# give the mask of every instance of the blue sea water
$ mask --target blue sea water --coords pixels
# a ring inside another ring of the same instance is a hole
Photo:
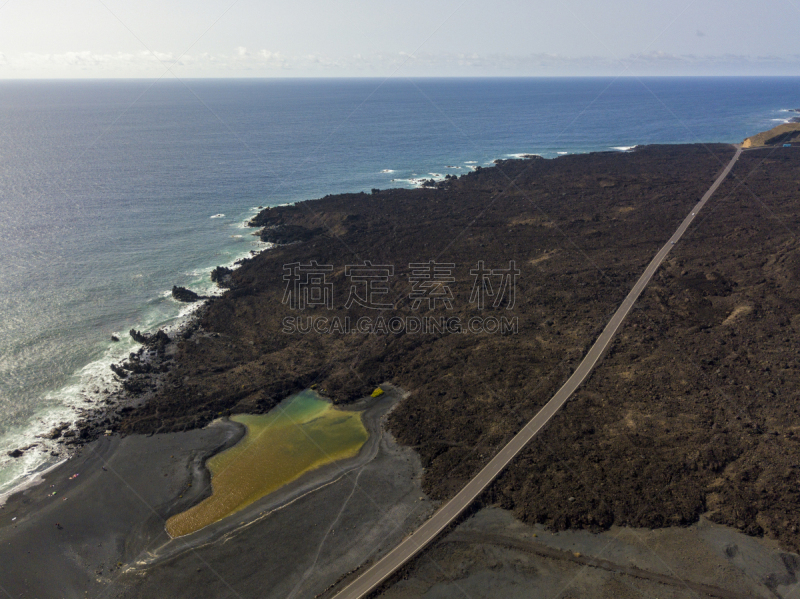
[[[136,347],[125,331],[173,325],[190,309],[168,297],[172,284],[184,285],[201,292],[212,291],[209,270],[262,248],[243,224],[259,207],[297,201],[333,193],[413,185],[421,178],[466,173],[472,167],[519,154],[534,153],[550,158],[565,153],[618,150],[642,143],[735,142],[794,116],[787,110],[800,106],[800,78],[688,78],[620,79],[252,80],[0,81],[0,451],[0,493],[55,460],[41,434],[60,421],[73,421],[81,408],[91,407],[114,383],[108,366]],[[8,450],[39,442],[19,459],[7,457]],[[110,343],[112,332],[122,333],[121,343]]]

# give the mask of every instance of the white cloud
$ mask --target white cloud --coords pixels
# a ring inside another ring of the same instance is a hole
[[[175,58],[174,54],[170,52],[168,53],[164,53],[155,51],[151,53],[149,52],[142,52],[141,55],[147,58],[152,57],[163,63],[169,63],[174,62]]]
[[[585,75],[764,74],[795,73],[800,63],[800,56],[771,56],[673,54],[661,51],[630,55],[620,60],[602,56],[567,56],[555,53],[534,53],[525,55],[464,53],[378,53],[366,55],[361,53],[338,56],[319,54],[288,55],[274,50],[262,49],[253,52],[241,45],[227,53],[206,53],[178,55],[171,52],[97,53],[85,50],[51,54],[34,53],[0,54],[0,75],[7,77],[72,77],[135,76],[160,77],[168,67],[175,75],[184,77],[277,76],[284,74],[304,76],[447,76],[481,76],[504,75],[514,76]]]

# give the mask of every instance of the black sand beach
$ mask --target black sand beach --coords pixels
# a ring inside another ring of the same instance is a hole
[[[732,599],[790,597],[800,591],[797,573],[800,562],[796,555],[782,552],[776,543],[750,537],[704,519],[688,528],[649,529],[613,528],[600,534],[578,531],[553,532],[540,525],[528,527],[500,508],[486,508],[467,519],[428,550],[424,559],[418,559],[395,577],[395,583],[378,595],[387,599],[402,599],[464,596],[515,599],[534,597],[590,597],[596,599],[636,599],[642,597],[681,599],[713,598]]]
[[[387,384],[385,395],[353,404],[352,409],[366,409],[363,418],[371,436],[357,457],[320,468],[225,520],[186,537],[171,540],[163,529],[166,519],[210,493],[204,459],[240,439],[243,427],[227,421],[216,421],[204,429],[163,435],[102,438],[85,446],[78,455],[46,475],[43,483],[10,498],[0,514],[0,586],[13,597],[150,597],[221,597],[232,588],[244,596],[307,597],[323,591],[342,575],[396,542],[430,512],[432,505],[421,493],[419,460],[411,450],[399,448],[381,429],[381,422],[403,394]]]

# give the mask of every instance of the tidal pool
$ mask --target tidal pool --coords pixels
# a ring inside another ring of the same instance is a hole
[[[233,447],[209,459],[207,465],[211,473],[212,495],[188,510],[167,520],[166,529],[172,538],[190,534],[244,508],[309,471],[329,463],[356,455],[369,436],[359,412],[338,410],[311,391],[305,391],[285,400],[265,415],[236,415],[230,419],[243,424],[248,428],[245,437]]]

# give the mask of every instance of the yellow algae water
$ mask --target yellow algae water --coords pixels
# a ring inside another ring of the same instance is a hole
[[[188,510],[169,519],[166,525],[167,532],[173,537],[187,535],[240,510],[311,470],[332,462],[356,455],[368,438],[368,433],[363,424],[360,412],[347,412],[338,410],[309,390],[287,399],[266,415],[238,415],[230,418],[247,426],[246,435],[238,444],[208,460],[207,465],[211,473],[212,495]]]

